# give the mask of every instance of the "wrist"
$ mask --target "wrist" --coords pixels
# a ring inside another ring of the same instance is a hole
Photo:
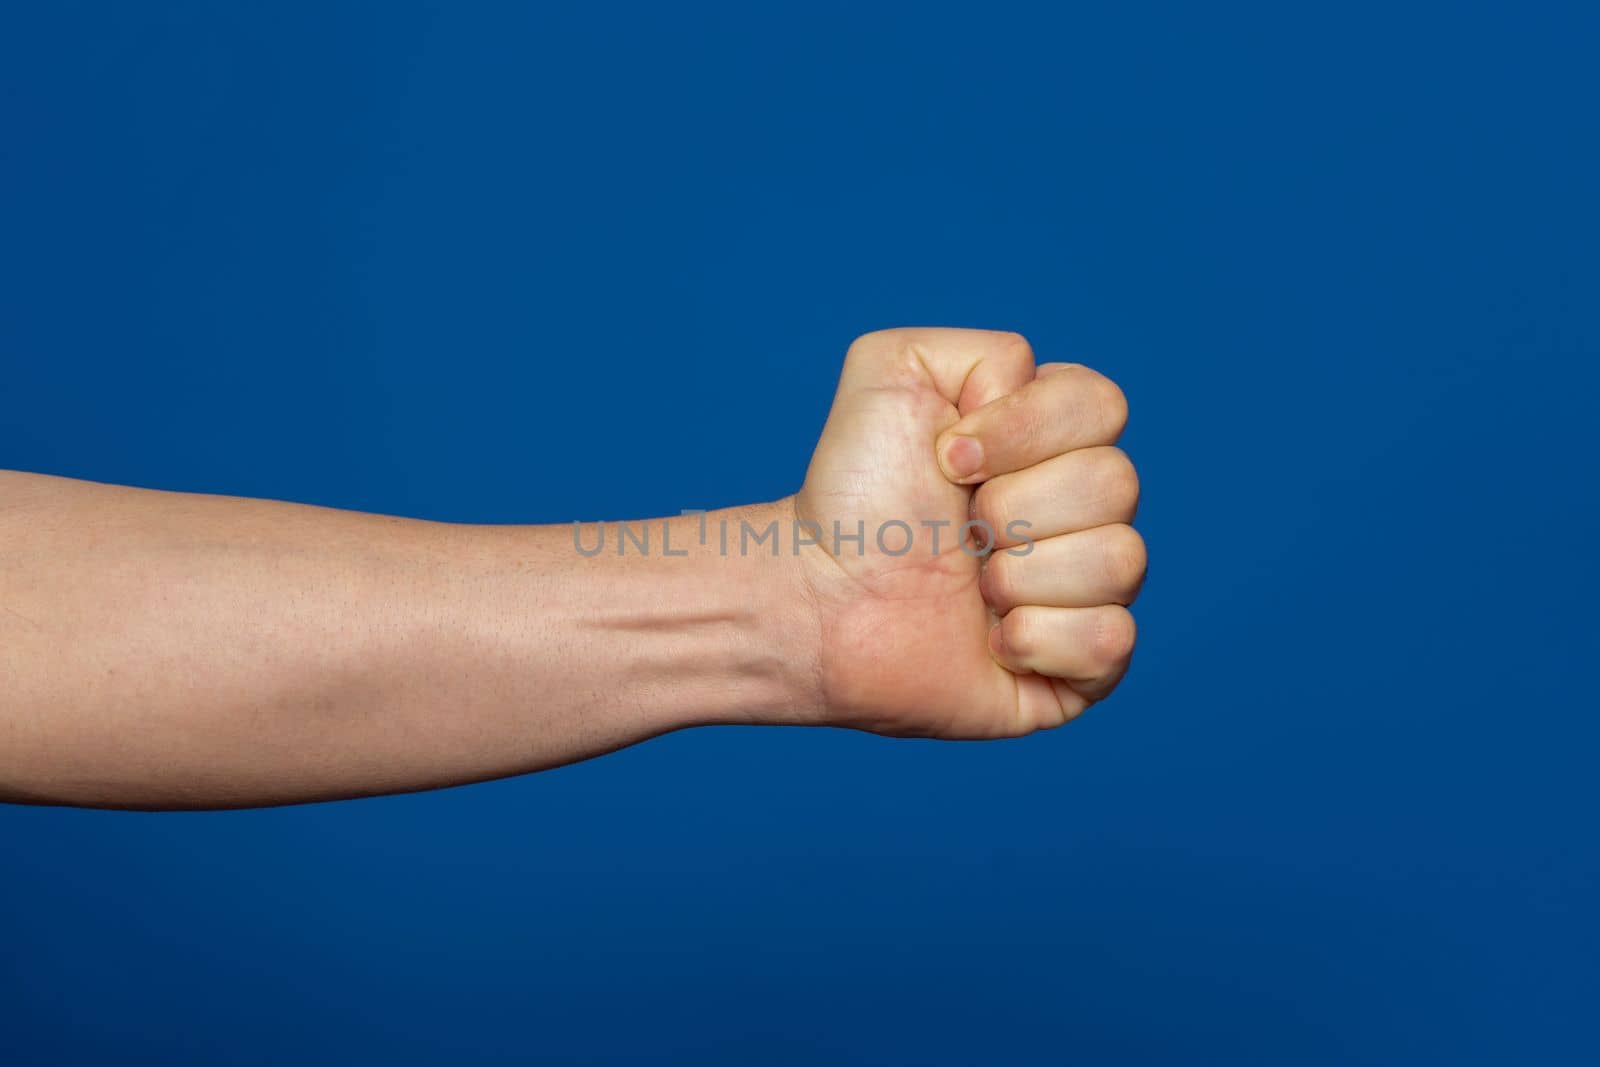
[[[737,621],[723,635],[730,693],[744,694],[736,703],[707,707],[696,722],[783,725],[819,725],[826,719],[821,680],[822,619],[809,575],[811,547],[797,533],[794,498],[775,500],[666,521],[675,552],[681,544],[689,553],[686,569],[695,575],[695,601],[704,609]]]
[[[684,709],[689,717],[670,726],[721,724],[816,725],[824,721],[825,707],[821,684],[821,616],[807,573],[811,548],[797,532],[794,498],[660,520],[663,565],[656,580],[665,582],[676,605],[677,626],[695,627],[709,621],[717,648],[718,678],[712,697]],[[670,541],[672,556],[664,550]]]
[[[822,719],[818,658],[821,626],[795,538],[793,501],[786,500],[661,519],[538,527],[478,528],[494,545],[493,628],[512,642],[511,658],[523,662],[529,679],[563,679],[559,684],[579,689],[588,708],[639,737],[702,724],[815,724]]]

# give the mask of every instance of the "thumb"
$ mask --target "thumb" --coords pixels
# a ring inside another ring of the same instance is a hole
[[[938,436],[935,447],[941,469],[953,483],[968,485],[1029,467],[1074,449],[1112,444],[1119,437],[1127,418],[1127,402],[1120,389],[1107,377],[1078,364],[1046,364],[1032,381],[968,413]]]

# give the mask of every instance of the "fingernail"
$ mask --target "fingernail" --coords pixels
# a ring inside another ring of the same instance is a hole
[[[949,439],[943,449],[943,465],[948,475],[957,480],[968,478],[977,473],[982,467],[984,460],[983,447],[978,439],[965,436],[956,436]]]
[[[988,644],[992,655],[998,660],[1004,663],[1007,653],[1001,624],[997,623],[991,627],[988,636]]]

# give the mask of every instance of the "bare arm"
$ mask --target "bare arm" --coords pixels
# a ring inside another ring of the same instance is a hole
[[[166,808],[257,805],[420,789],[536,770],[599,754],[680,726],[720,722],[804,720],[816,706],[815,624],[804,598],[793,596],[794,558],[723,555],[698,543],[699,519],[674,520],[670,556],[663,555],[663,523],[650,522],[648,555],[630,540],[620,558],[615,526],[598,555],[577,552],[571,527],[479,527],[429,523],[267,501],[149,491],[4,471],[0,480],[0,798],[16,801]],[[740,509],[739,516],[764,525],[784,511],[782,504]],[[582,544],[592,551],[598,531],[589,527]]]
[[[1119,389],[1078,364],[1035,365],[1032,350],[1015,334],[929,328],[871,333],[851,346],[832,411],[800,492],[779,502],[647,524],[648,550],[610,530],[600,553],[568,527],[490,527],[431,523],[283,503],[124,488],[32,474],[0,472],[0,800],[148,809],[264,805],[422,789],[532,771],[600,754],[666,731],[704,723],[832,724],[892,734],[964,738],[1014,736],[1067,723],[1111,691],[1127,667],[1135,635],[1127,608],[1144,574],[1144,546],[1130,526],[1138,487],[1129,460],[1112,446],[1127,412]]]

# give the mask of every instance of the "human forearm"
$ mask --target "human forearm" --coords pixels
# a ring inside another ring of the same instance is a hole
[[[650,523],[652,551],[616,553],[615,528],[605,551],[589,558],[576,551],[570,527],[474,527],[420,522],[270,502],[132,490],[30,475],[5,474],[0,517],[4,693],[0,697],[0,791],[7,799],[134,807],[207,807],[279,803],[432,787],[530,771],[590,756],[675,728],[707,722],[809,721],[816,715],[815,623],[793,580],[794,559],[729,554],[698,544],[694,519],[675,520],[671,556],[662,552],[660,521]],[[781,503],[740,512],[764,523],[788,514]]]

